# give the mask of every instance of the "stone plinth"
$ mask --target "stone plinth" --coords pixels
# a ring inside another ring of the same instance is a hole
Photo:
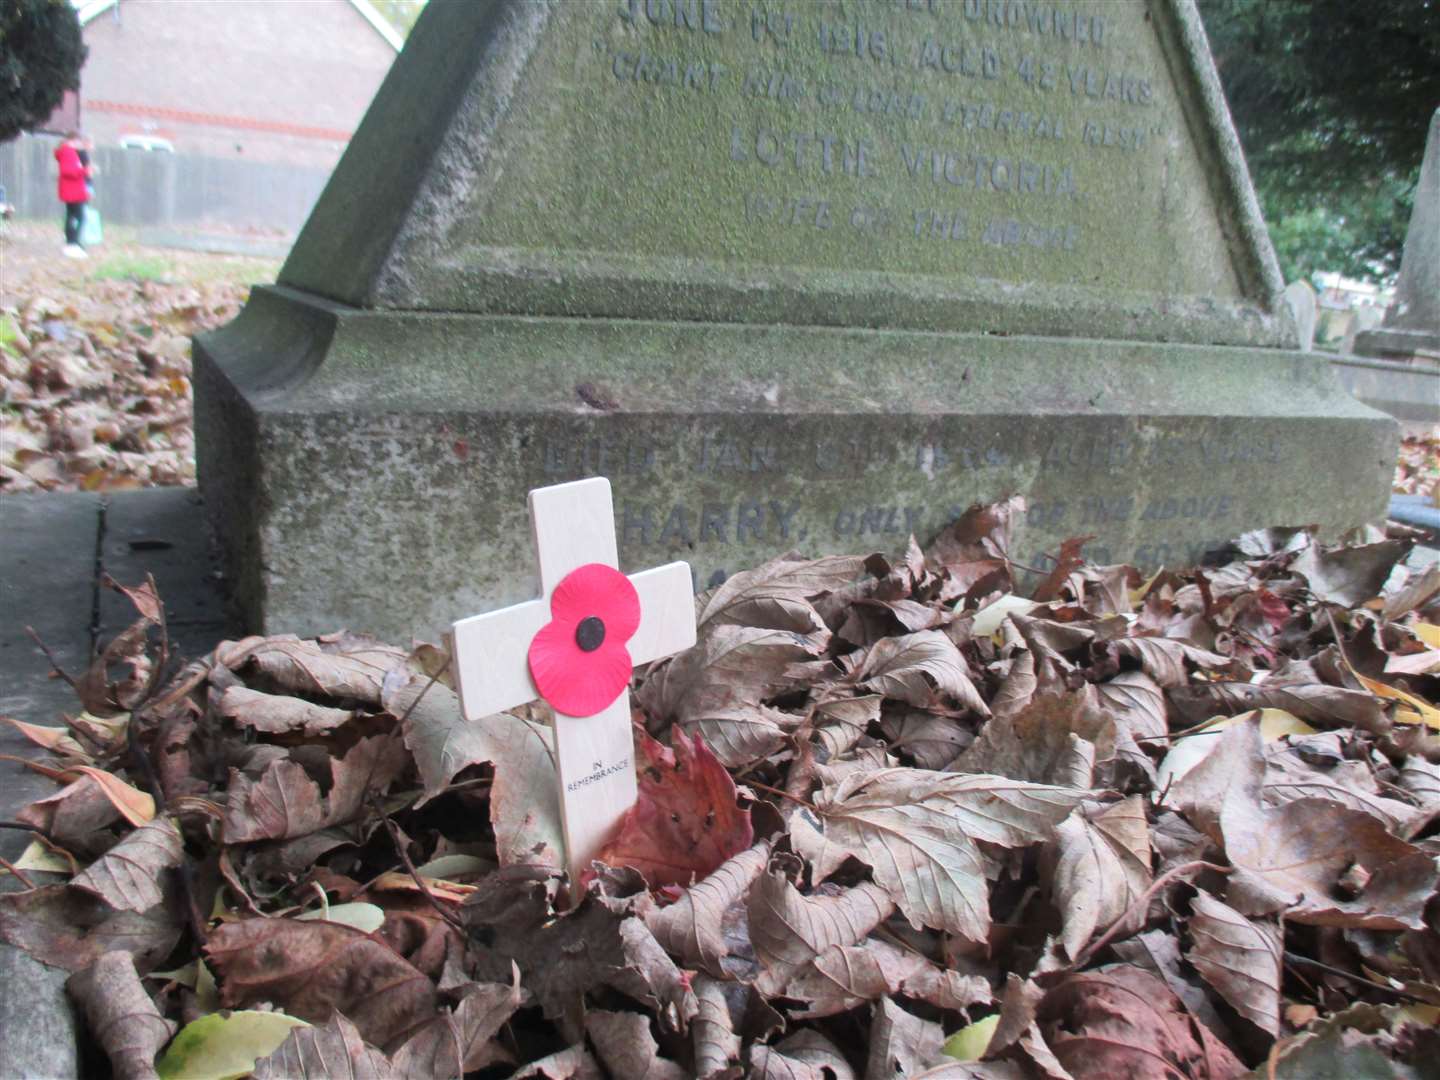
[[[1440,108],[1431,117],[1421,171],[1402,255],[1402,261],[1394,300],[1388,309],[1382,327],[1356,336],[1355,351],[1359,354],[1394,360],[1413,360],[1440,367]]]

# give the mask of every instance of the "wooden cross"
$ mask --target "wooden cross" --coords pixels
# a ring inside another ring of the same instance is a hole
[[[474,721],[544,696],[532,674],[532,644],[543,629],[553,644],[557,620],[551,610],[555,589],[569,579],[571,587],[562,596],[573,596],[573,585],[587,576],[625,591],[627,579],[639,601],[638,626],[626,644],[632,664],[644,664],[694,645],[696,632],[691,570],[686,562],[675,562],[623,578],[616,572],[617,550],[610,483],[603,476],[530,491],[529,506],[541,587],[540,599],[457,621],[451,631],[451,651],[463,717]],[[627,668],[617,696],[591,715],[574,717],[555,707],[554,729],[560,810],[571,890],[637,798]],[[596,686],[584,684],[586,654],[598,651],[607,631],[602,619],[590,615],[569,631],[574,641],[566,640],[577,670],[556,672],[552,677],[570,681],[572,690],[594,698]]]

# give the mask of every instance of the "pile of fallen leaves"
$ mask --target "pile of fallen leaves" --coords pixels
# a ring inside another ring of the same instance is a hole
[[[1404,436],[1401,441],[1393,487],[1395,493],[1425,496],[1440,507],[1440,432],[1425,436]]]
[[[106,280],[88,282],[83,290],[70,288],[29,295],[17,305],[0,309],[0,398],[5,437],[0,453],[0,493],[41,490],[108,490],[193,483],[195,474],[192,425],[190,335],[231,321],[243,305],[248,289],[230,283],[172,284],[154,281]]]
[[[922,553],[773,561],[698,598],[698,645],[637,675],[634,697],[641,798],[585,882],[565,882],[546,717],[537,706],[464,724],[435,647],[402,650],[351,636],[245,638],[174,671],[153,586],[128,590],[141,616],[76,683],[84,711],[57,728],[21,727],[49,756],[33,765],[65,786],[21,814],[38,839],[16,868],[30,888],[0,897],[0,937],[75,973],[68,984],[119,1076],[258,1076],[536,1077],[1017,1078],[1419,1076],[1440,1056],[1440,833],[1440,568],[1405,570],[1409,541],[1374,535],[1330,549],[1299,528],[1247,533],[1218,565],[1144,579],[1130,566],[1088,566],[1069,542],[1051,574],[1021,596],[1005,551],[1017,501],[972,510]]]

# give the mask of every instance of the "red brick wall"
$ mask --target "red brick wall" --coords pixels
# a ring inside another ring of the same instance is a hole
[[[81,114],[84,129],[100,145],[115,145],[124,134],[148,134],[169,139],[180,152],[321,167],[333,166],[397,54],[347,0],[218,0],[119,0],[117,7],[101,13],[83,28],[90,53],[82,73]]]

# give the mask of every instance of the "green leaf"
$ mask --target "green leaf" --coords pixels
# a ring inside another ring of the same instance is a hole
[[[157,1063],[157,1071],[161,1080],[229,1080],[247,1075],[252,1071],[257,1060],[267,1056],[279,1047],[293,1028],[310,1026],[304,1021],[278,1012],[236,1011],[207,1015],[185,1026],[175,1037]]]
[[[380,928],[386,919],[384,910],[373,904],[361,902],[353,902],[335,905],[307,912],[297,917],[303,920],[322,920],[344,924],[366,933],[372,933]]]
[[[941,1049],[943,1054],[962,1062],[978,1061],[986,1050],[1000,1019],[1001,1014],[997,1013],[959,1029],[947,1039]]]

